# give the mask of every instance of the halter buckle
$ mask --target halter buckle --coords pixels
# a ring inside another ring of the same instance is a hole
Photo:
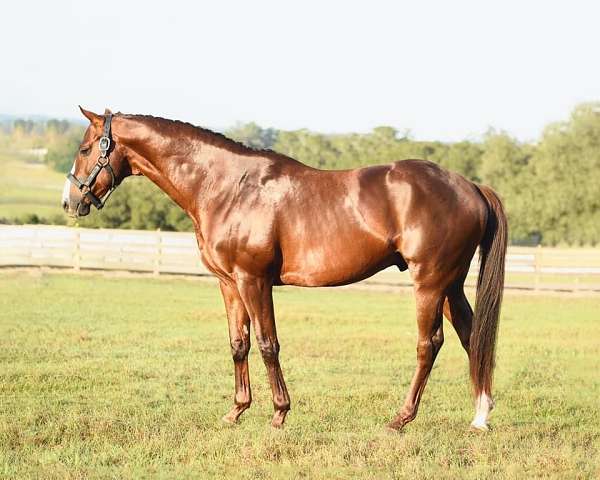
[[[102,136],[99,140],[99,149],[102,157],[106,157],[111,143],[110,138],[106,136]]]

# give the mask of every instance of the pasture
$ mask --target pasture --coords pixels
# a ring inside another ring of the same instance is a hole
[[[35,214],[39,217],[47,218],[63,214],[60,202],[61,193],[65,179],[64,174],[52,170],[44,163],[9,152],[0,151],[0,167],[2,171],[0,175],[0,218],[12,218]]]
[[[386,433],[384,426],[400,406],[414,370],[416,332],[413,295],[406,293],[389,293],[339,289],[277,289],[275,296],[282,365],[293,404],[285,429],[277,432],[269,426],[272,408],[264,367],[255,347],[251,350],[250,365],[254,402],[238,426],[228,427],[219,421],[233,401],[233,372],[222,300],[215,282],[182,278],[119,277],[100,273],[79,274],[0,270],[0,476],[7,478],[434,478],[598,478],[600,474],[600,345],[599,296],[550,296],[506,294],[500,327],[495,393],[497,408],[490,419],[494,430],[485,435],[468,431],[473,412],[465,355],[451,326],[445,321],[445,342],[430,378],[417,419],[400,434]]]

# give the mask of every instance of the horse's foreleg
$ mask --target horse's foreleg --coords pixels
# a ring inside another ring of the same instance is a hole
[[[279,345],[276,330],[272,296],[272,285],[267,279],[253,277],[238,280],[238,287],[242,298],[250,315],[257,339],[257,344],[266,367],[270,384],[272,391],[274,408],[275,412],[272,421],[273,427],[281,427],[290,408],[290,400],[279,362]]]
[[[398,430],[415,418],[418,410],[420,400],[435,359],[443,343],[442,311],[443,305],[443,296],[441,292],[429,290],[415,285],[417,312],[418,335],[417,350],[417,366],[407,395],[402,409],[390,423],[388,428]]]
[[[225,304],[228,319],[230,343],[235,372],[235,388],[234,405],[230,411],[222,419],[228,423],[235,423],[243,412],[250,407],[251,401],[251,392],[248,363],[248,355],[250,347],[250,338],[249,333],[250,319],[242,300],[235,285],[226,283],[221,281],[220,285]]]

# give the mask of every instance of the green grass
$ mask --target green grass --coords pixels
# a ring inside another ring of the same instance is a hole
[[[416,328],[412,295],[337,290],[277,289],[276,298],[282,364],[293,402],[284,431],[273,431],[269,425],[272,409],[263,363],[253,347],[250,360],[254,402],[237,427],[221,425],[220,418],[230,407],[233,393],[232,367],[222,303],[215,284],[184,279],[120,278],[102,275],[40,274],[7,271],[0,273],[0,476],[8,478],[389,478],[598,478],[600,449],[600,345],[599,298],[507,296],[501,325],[496,388],[497,409],[492,416],[493,431],[484,435],[467,430],[473,412],[468,383],[466,358],[452,329],[446,323],[446,340],[424,395],[418,418],[400,434],[385,433],[384,426],[400,406],[414,369]]]
[[[24,161],[21,157],[5,152],[0,152],[0,218],[10,218],[21,217],[27,214],[34,214],[45,218],[63,214],[60,202],[62,189],[65,178],[63,174],[54,171],[44,164]]]

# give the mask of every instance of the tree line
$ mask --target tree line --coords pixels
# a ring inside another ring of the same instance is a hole
[[[310,166],[326,169],[347,169],[411,158],[429,159],[448,169],[459,172],[471,180],[492,186],[503,198],[509,217],[511,241],[518,244],[571,245],[596,245],[600,243],[600,102],[577,105],[566,121],[549,124],[536,142],[522,143],[503,131],[489,130],[480,141],[443,142],[414,140],[407,132],[400,132],[389,126],[378,127],[365,134],[323,134],[305,130],[287,131],[261,127],[255,123],[239,124],[223,133],[251,147],[271,149],[297,159]],[[110,207],[79,221],[82,226],[98,227],[176,230],[191,230],[191,222],[179,208],[149,181],[136,178],[128,180],[111,196]],[[81,125],[63,121],[52,120],[45,122],[14,121],[0,128],[0,146],[32,144],[31,139],[48,148],[46,160],[51,167],[63,172],[70,168],[84,129]]]

